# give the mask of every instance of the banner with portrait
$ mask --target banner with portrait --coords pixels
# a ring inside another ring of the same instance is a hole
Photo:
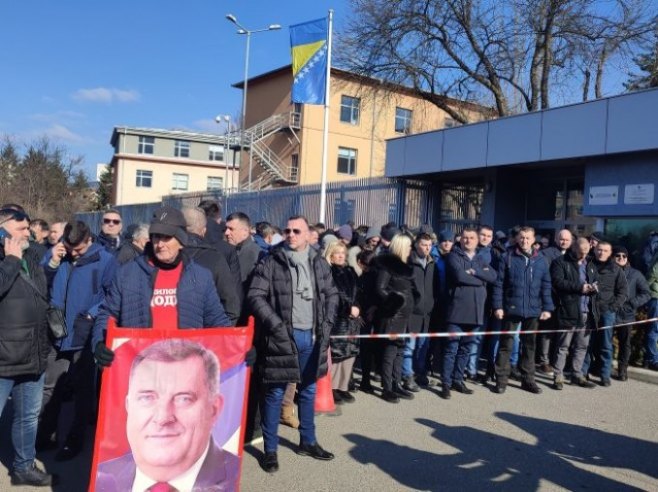
[[[185,490],[238,491],[239,486],[250,371],[245,362],[245,354],[252,347],[253,327],[251,322],[248,327],[232,328],[186,329],[173,331],[108,327],[107,346],[116,353],[111,367],[103,370],[99,412],[89,490],[99,492],[130,492],[134,490]]]

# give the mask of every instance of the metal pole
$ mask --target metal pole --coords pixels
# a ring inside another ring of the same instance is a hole
[[[243,86],[243,97],[241,131],[241,151],[245,150],[244,149],[246,122],[247,99],[248,83],[248,72],[250,48],[250,43],[251,31],[245,29],[247,38],[246,47]],[[249,159],[248,180],[248,189],[251,190],[252,177],[251,158]]]
[[[328,141],[330,98],[331,55],[332,36],[333,10],[330,9],[328,19],[327,61],[326,76],[325,99],[324,119],[323,140],[323,147],[320,196],[320,214],[319,221],[325,223],[326,211],[327,166],[328,150]]]

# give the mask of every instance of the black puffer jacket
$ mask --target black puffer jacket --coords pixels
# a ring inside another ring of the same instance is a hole
[[[409,321],[419,295],[414,282],[413,268],[394,255],[389,253],[378,256],[373,260],[374,268],[377,272],[374,293],[378,303],[378,308],[375,314],[374,325],[377,332],[387,334],[398,334],[405,333],[409,326]]]
[[[331,268],[333,279],[339,294],[339,301],[337,313],[331,333],[331,335],[358,335],[360,328],[360,318],[350,318],[352,306],[358,305],[357,296],[358,292],[357,287],[358,278],[356,273],[351,266],[342,266],[332,265]],[[336,362],[357,356],[359,351],[358,339],[331,339],[330,344],[332,361]]]
[[[627,282],[628,296],[625,302],[617,311],[617,322],[624,323],[636,321],[636,310],[647,303],[651,298],[651,293],[647,281],[640,271],[627,265],[622,270],[625,276]]]
[[[551,263],[550,270],[553,289],[555,293],[556,307],[556,313],[560,326],[566,327],[581,326],[581,316],[580,299],[582,295],[582,289],[584,284],[580,279],[578,260],[570,250],[565,255],[556,259]],[[598,282],[598,272],[592,262],[588,260],[586,268],[586,277],[587,283]],[[592,299],[592,310],[596,311],[596,304],[595,299]]]
[[[186,254],[201,266],[207,269],[211,272],[216,287],[217,293],[228,316],[233,324],[236,324],[240,316],[242,305],[242,289],[236,287],[240,284],[240,278],[234,276],[230,269],[225,256],[223,255],[211,245],[203,240],[199,235],[188,233],[188,242],[185,248]]]
[[[628,291],[626,277],[620,267],[611,258],[605,262],[594,261],[594,264],[598,271],[598,285],[599,293],[596,298],[597,302],[596,317],[597,321],[601,313],[608,311],[617,312],[623,305],[628,296]]]
[[[45,275],[34,252],[26,249],[23,254],[30,276],[28,280],[20,260],[14,256],[4,257],[4,250],[0,246],[0,377],[9,378],[19,376],[39,375],[45,371],[48,353],[52,345],[49,336],[46,314],[48,305],[46,300],[47,288]]]
[[[301,378],[296,346],[292,335],[292,309],[293,295],[292,276],[283,245],[273,248],[270,255],[257,265],[247,296],[247,300],[258,323],[256,331],[256,343],[262,380],[266,383],[300,382]],[[316,342],[319,346],[319,355],[317,377],[325,376],[328,370],[327,359],[329,339],[335,318],[339,297],[333,281],[329,263],[311,248],[309,252],[313,268],[314,296],[314,333]]]
[[[435,306],[440,294],[440,285],[439,272],[431,255],[427,257],[426,265],[423,267],[420,259],[416,252],[412,251],[409,262],[413,269],[414,280],[416,288],[419,293],[419,300],[410,318],[410,331],[416,333],[424,333],[428,332],[431,318],[435,310]]]

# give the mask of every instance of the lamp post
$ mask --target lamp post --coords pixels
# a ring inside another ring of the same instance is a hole
[[[223,160],[225,168],[224,191],[225,197],[228,193],[228,165],[229,141],[229,134],[231,130],[231,119],[230,115],[217,115],[215,119],[216,122],[221,125],[223,121],[226,125],[224,136],[224,147]]]
[[[250,46],[250,39],[252,34],[255,33],[282,29],[280,24],[271,24],[265,28],[253,30],[249,30],[239,23],[235,15],[231,14],[227,14],[225,18],[238,27],[237,34],[242,34],[246,35],[246,45],[244,71],[243,86],[243,92],[240,141],[242,150],[244,149],[246,122],[247,95],[248,83],[248,73]],[[252,182],[252,164],[251,141],[250,143],[248,177],[248,190],[251,190]]]

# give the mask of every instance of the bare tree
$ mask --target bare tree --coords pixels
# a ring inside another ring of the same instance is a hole
[[[628,56],[650,33],[656,22],[656,13],[650,10],[651,0],[351,0],[355,16],[340,40],[337,55],[340,64],[357,73],[409,86],[420,96],[444,110],[457,121],[466,122],[466,115],[448,101],[448,97],[492,105],[499,116],[550,107],[553,99],[568,102],[573,99],[574,79],[583,80],[583,99],[587,99],[592,78],[596,97],[602,96],[602,81],[606,69],[615,57]]]

